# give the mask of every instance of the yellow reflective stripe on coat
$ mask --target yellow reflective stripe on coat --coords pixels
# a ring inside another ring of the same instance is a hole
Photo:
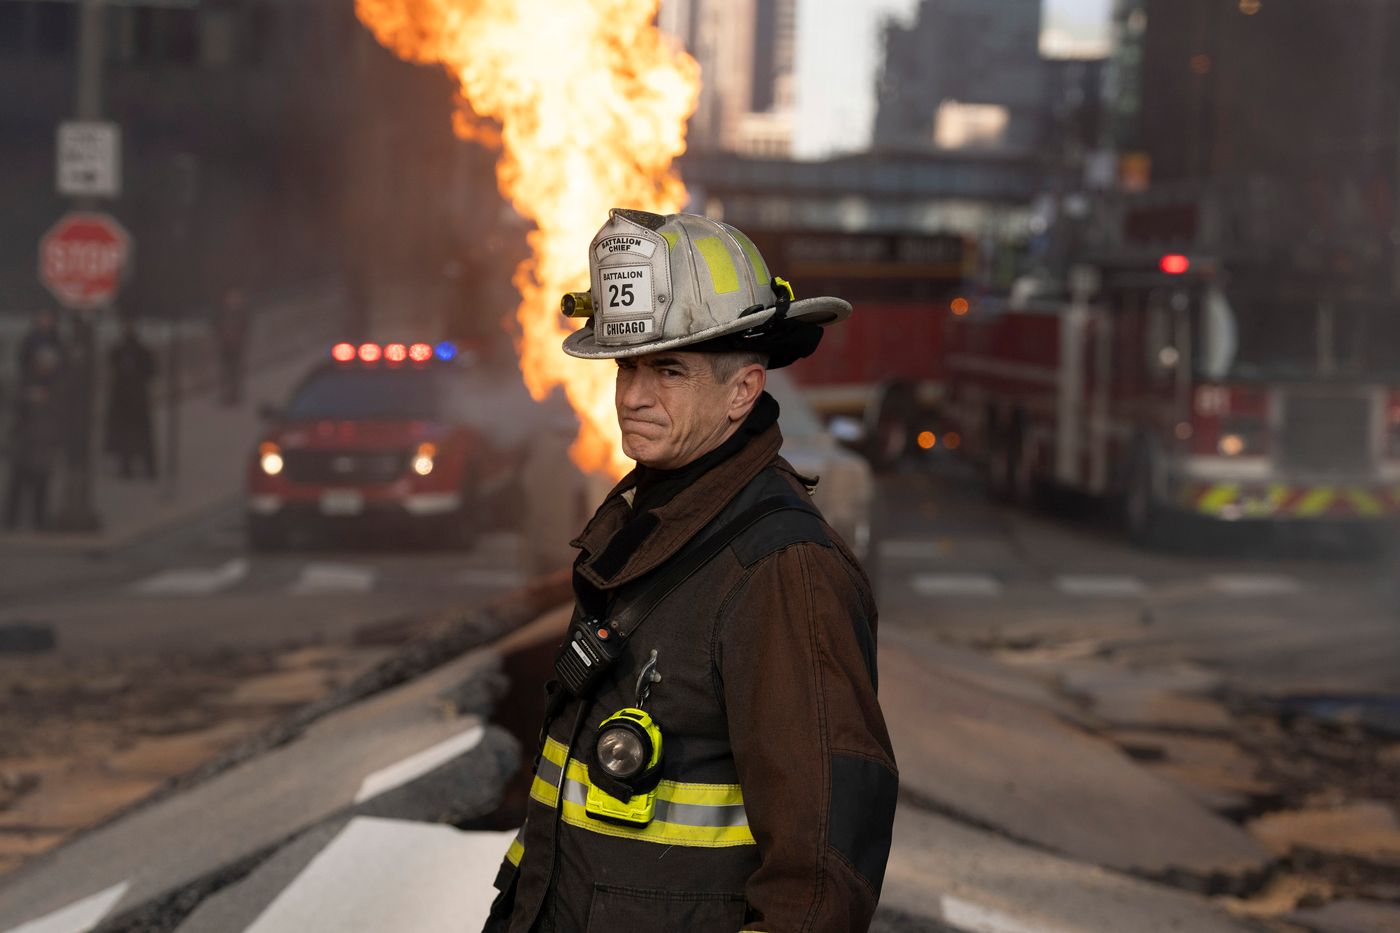
[[[531,788],[531,797],[547,807],[560,807],[560,778],[563,777],[561,819],[566,824],[604,835],[662,844],[704,847],[725,847],[756,844],[747,822],[740,785],[662,781],[657,785],[654,819],[644,826],[620,824],[596,819],[588,815],[585,808],[590,783],[586,765],[576,759],[568,759],[563,744],[548,739]],[[567,760],[567,768],[560,768],[560,758]]]
[[[523,855],[524,849],[523,840],[525,832],[525,825],[522,825],[516,836],[509,847],[505,858],[514,866],[519,867]]]

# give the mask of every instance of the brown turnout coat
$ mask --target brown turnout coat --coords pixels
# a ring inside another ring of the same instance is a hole
[[[536,770],[527,819],[497,882],[503,891],[487,929],[518,933],[734,933],[741,930],[850,932],[867,929],[878,899],[889,847],[897,784],[893,753],[876,695],[875,646],[876,611],[868,581],[852,555],[812,505],[804,482],[778,454],[783,439],[774,425],[645,517],[632,514],[633,475],[615,487],[578,539],[577,575],[606,595],[609,609],[648,584],[649,576],[687,547],[759,501],[778,495],[798,500],[803,508],[770,514],[750,527],[666,597],[627,643],[625,653],[591,699],[568,701],[550,723]],[[618,709],[634,706],[637,674],[654,649],[661,678],[644,707],[662,728],[664,753],[655,820],[643,828],[593,819],[583,810],[588,749],[599,722]]]

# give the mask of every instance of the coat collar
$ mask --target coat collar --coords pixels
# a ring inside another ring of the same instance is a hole
[[[732,456],[721,462],[659,509],[633,516],[628,502],[637,480],[635,469],[617,484],[572,546],[583,550],[574,571],[598,589],[613,589],[629,583],[661,565],[717,517],[729,503],[758,473],[775,461],[782,444],[781,431],[776,424],[759,434]]]

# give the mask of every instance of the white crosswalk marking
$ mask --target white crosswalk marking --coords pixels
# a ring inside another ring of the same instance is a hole
[[[994,577],[988,574],[966,573],[922,573],[910,576],[910,584],[915,591],[924,596],[967,596],[988,597],[1001,595],[1003,585]]]
[[[1286,575],[1262,573],[1239,573],[1235,574],[1222,574],[1211,576],[1208,581],[1211,588],[1224,595],[1240,597],[1275,596],[1296,594],[1302,590],[1302,584],[1294,578]]]
[[[923,558],[936,558],[945,555],[949,549],[946,542],[935,540],[913,539],[891,539],[879,542],[879,549],[882,556],[890,558],[918,559]]]
[[[304,933],[311,930],[358,931],[414,931],[420,933],[482,929],[496,895],[492,882],[497,865],[516,832],[462,832],[448,825],[359,817],[355,818],[292,879],[246,929],[246,933]]]
[[[357,804],[408,783],[476,747],[484,737],[484,728],[478,725],[400,761],[377,771],[364,778],[353,800]]]
[[[129,887],[129,882],[124,881],[44,916],[10,929],[7,933],[84,933],[96,927],[122,899]]]
[[[313,562],[305,565],[289,590],[292,595],[297,596],[352,592],[368,592],[373,589],[378,575],[376,568],[357,565]]]
[[[131,585],[130,591],[143,595],[205,596],[224,590],[238,583],[248,574],[249,562],[242,558],[231,560],[216,568],[188,568],[163,571]]]
[[[514,587],[523,585],[526,579],[523,573],[517,570],[496,568],[467,568],[453,575],[451,581],[453,585],[462,586],[497,587]]]
[[[957,929],[973,933],[1058,933],[1058,928],[1041,923],[1023,920],[1001,909],[982,905],[959,897],[944,894],[940,899],[942,919]]]
[[[1068,595],[1090,597],[1133,597],[1142,595],[1147,589],[1138,578],[1126,575],[1102,574],[1067,574],[1055,577],[1055,588]]]

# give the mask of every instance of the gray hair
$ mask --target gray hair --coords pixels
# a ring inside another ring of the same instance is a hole
[[[743,350],[737,351],[709,353],[713,374],[717,383],[727,383],[740,370],[747,366],[756,364],[766,367],[769,360],[768,354],[752,351]]]

